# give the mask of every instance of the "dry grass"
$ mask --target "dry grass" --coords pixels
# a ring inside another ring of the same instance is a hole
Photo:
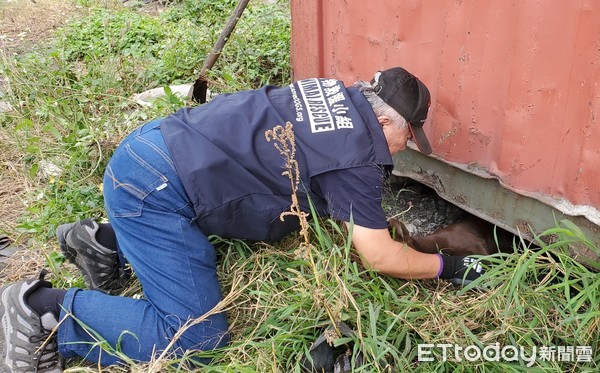
[[[23,171],[21,164],[22,154],[11,137],[7,136],[0,131],[0,233],[5,234],[12,240],[20,244],[20,235],[16,228],[19,219],[25,210],[32,185],[30,180]],[[6,259],[6,267],[2,268],[0,275],[0,283],[35,277],[44,266],[44,257],[40,250],[20,250],[12,256]]]
[[[0,232],[3,232],[15,239],[15,233],[14,228],[21,213],[26,206],[27,193],[30,187],[30,180],[25,175],[20,165],[22,164],[21,159],[22,155],[12,138],[0,132],[0,217]]]
[[[38,0],[34,2],[25,0],[17,0],[10,2],[0,2],[0,57],[10,59],[15,55],[34,50],[53,38],[54,31],[65,24],[72,17],[81,13],[85,10],[71,1],[61,0]],[[22,247],[30,246],[26,236],[22,235],[16,228],[20,219],[28,205],[28,199],[34,198],[33,191],[43,181],[30,178],[25,169],[23,160],[24,154],[9,131],[3,131],[0,127],[0,233],[5,234],[18,245]],[[20,250],[7,260],[6,265],[0,274],[0,283],[27,278],[35,278],[44,265],[45,249],[39,250]]]
[[[81,6],[77,6],[74,1],[58,0],[35,0],[35,2],[28,0],[18,0],[11,2],[0,3],[0,50],[7,55],[18,54],[35,49],[41,44],[51,39],[53,32],[60,27],[67,23],[70,18],[84,10]]]

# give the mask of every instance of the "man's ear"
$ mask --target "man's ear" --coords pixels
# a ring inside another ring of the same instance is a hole
[[[391,122],[390,118],[388,116],[384,115],[377,117],[379,123],[382,127],[390,124]]]

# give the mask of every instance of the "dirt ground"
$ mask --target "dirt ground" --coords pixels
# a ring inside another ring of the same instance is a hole
[[[68,23],[72,19],[85,15],[90,9],[76,4],[75,0],[0,0],[0,60],[13,58],[17,55],[36,50],[52,39],[55,31]],[[31,181],[22,171],[20,155],[13,150],[15,148],[10,139],[0,129],[0,234],[8,235],[15,239],[14,227],[18,218],[26,207],[28,192],[32,188]],[[151,13],[158,13],[163,7],[157,2],[150,2],[142,7],[144,12]],[[0,98],[9,83],[0,75]],[[122,0],[105,0],[105,6],[121,6]]]
[[[83,7],[77,6],[73,1],[59,0],[0,0],[0,51],[6,57],[34,49],[51,38],[52,32],[67,22],[73,16],[83,11]]]
[[[74,1],[58,0],[0,0],[0,59],[10,59],[19,54],[34,50],[42,46],[50,40],[55,30],[65,24],[69,19],[82,13],[86,9],[75,5]],[[12,138],[0,128],[0,235],[6,235],[21,248],[28,245],[16,229],[19,218],[27,208],[27,201],[31,196],[36,181],[29,179],[22,168],[22,154],[18,152]],[[20,250],[10,257],[0,254],[0,282],[17,279],[32,273],[38,273],[44,261],[42,253],[37,250]],[[0,90],[6,89],[6,83],[0,75]]]
[[[54,30],[64,24],[70,15],[77,12],[77,8],[70,2],[59,0],[0,0],[0,58],[9,59],[20,53],[33,50],[49,40]],[[8,136],[0,131],[0,169],[1,173],[0,192],[0,232],[9,232],[26,204],[26,192],[30,186],[28,181],[24,176],[20,167],[20,161],[18,153],[13,150],[14,146]]]

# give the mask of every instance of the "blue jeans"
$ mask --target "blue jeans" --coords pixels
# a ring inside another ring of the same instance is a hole
[[[71,289],[66,293],[58,333],[59,351],[64,358],[80,356],[107,366],[120,360],[94,345],[97,341],[86,329],[91,330],[114,347],[118,346],[123,353],[133,360],[147,361],[167,347],[174,335],[186,321],[202,316],[213,308],[222,298],[216,270],[215,250],[194,220],[195,213],[175,169],[173,161],[164,143],[160,130],[160,121],[156,120],[137,129],[124,140],[115,151],[107,167],[104,177],[104,196],[106,209],[117,238],[119,249],[133,269],[143,288],[144,300],[108,295],[98,291]],[[187,330],[174,344],[175,351],[180,355],[186,350],[195,349],[208,350],[223,346],[229,341],[228,325],[225,313],[217,313]]]

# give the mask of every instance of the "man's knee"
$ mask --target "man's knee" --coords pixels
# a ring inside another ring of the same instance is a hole
[[[207,351],[226,346],[230,341],[229,327],[225,313],[220,313],[210,316],[205,320],[200,321],[194,325],[189,324],[181,326],[180,330],[173,335],[173,338],[180,336],[176,343],[178,349],[185,351],[194,350],[198,350]],[[195,320],[190,323],[194,324]]]

